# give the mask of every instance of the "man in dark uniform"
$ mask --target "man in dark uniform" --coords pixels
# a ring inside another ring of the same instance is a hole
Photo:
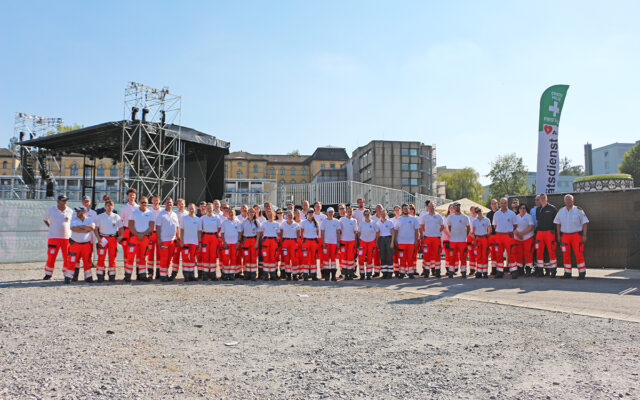
[[[545,276],[554,278],[556,276],[557,264],[556,252],[557,244],[555,233],[555,228],[554,219],[557,213],[557,208],[548,202],[547,196],[544,192],[539,195],[540,201],[540,207],[536,208],[537,231],[535,238],[536,261],[535,276],[543,276],[543,270]],[[549,264],[544,263],[544,251],[546,247],[549,259]]]
[[[491,210],[485,216],[490,220],[492,233],[489,237],[489,249],[491,257],[492,265],[491,271],[491,275],[496,275],[497,270],[495,265],[496,255],[496,248],[498,247],[495,241],[495,233],[496,235],[495,227],[493,224],[493,219],[494,215],[498,210],[498,201],[495,199],[491,199],[491,204],[490,202]]]

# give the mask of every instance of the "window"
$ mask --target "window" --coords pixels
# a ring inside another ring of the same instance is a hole
[[[416,178],[402,178],[402,185],[405,186],[417,186],[418,184],[418,179]]]
[[[117,176],[118,174],[118,169],[117,165],[112,165],[110,168],[110,176],[113,177]]]
[[[404,156],[417,156],[418,154],[418,149],[402,148],[401,151],[401,155]]]
[[[340,168],[344,168],[345,166],[345,165],[343,162],[341,165],[340,163]]]
[[[604,168],[607,169],[609,168],[609,163],[610,162],[606,161],[604,163]]]
[[[359,157],[360,162],[361,161],[371,153],[371,149],[368,150],[363,154]]]
[[[4,169],[8,168],[8,163],[7,161],[3,161],[3,165],[2,163]]]
[[[90,166],[86,166],[84,172],[85,170],[85,176],[87,177],[91,177],[92,175],[92,171],[93,171],[91,167]]]
[[[284,179],[282,179],[281,181],[280,179],[280,185],[282,189],[283,187],[283,190],[286,184]]]
[[[127,164],[127,166],[125,166],[124,171],[124,176],[125,178],[129,178],[130,176],[130,168]]]
[[[238,161],[237,164],[238,166],[242,166],[242,164],[243,166],[242,161]]]
[[[271,175],[275,175],[275,168],[273,167],[272,166],[269,170],[269,174]]]
[[[296,184],[295,180],[291,180],[290,183],[291,189],[294,189],[295,188],[295,184]]]
[[[301,169],[301,175],[306,175],[306,169],[307,168],[303,167]]]
[[[304,180],[301,180],[300,184],[305,185],[306,184],[306,180],[302,179]]]
[[[604,157],[608,157],[608,151],[605,151],[604,153]]]
[[[242,179],[243,176],[242,171],[237,171],[237,177],[238,179]]]
[[[402,170],[405,171],[417,171],[418,169],[418,164],[416,163],[402,163]]]
[[[97,176],[102,177],[106,176],[105,175],[105,169],[104,165],[100,164],[97,169]]]
[[[282,167],[280,169],[280,175],[284,175],[285,173],[285,169],[286,168]]]
[[[291,175],[295,175],[296,172],[295,167],[291,167]]]
[[[258,165],[255,165],[254,163],[253,168],[253,172],[256,173],[258,172]]]
[[[320,168],[323,169],[327,168],[326,167],[324,163],[321,163],[321,164]]]
[[[330,163],[330,167],[331,169],[335,169],[335,163]]]
[[[70,168],[70,176],[78,176],[78,165],[76,164],[72,164]]]

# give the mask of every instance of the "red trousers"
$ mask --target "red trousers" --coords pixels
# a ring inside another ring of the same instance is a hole
[[[149,239],[147,257],[147,269],[153,269],[156,265],[156,260],[158,265],[160,260],[160,248],[157,236],[155,231],[151,233]]]
[[[337,268],[336,260],[337,256],[337,248],[338,248],[337,244],[326,243],[326,248],[323,248],[320,250],[321,254],[321,270],[336,270]]]
[[[341,241],[339,252],[339,260],[341,269],[345,269],[350,270],[355,268],[355,241]]]
[[[116,265],[117,249],[118,245],[117,240],[115,236],[102,236],[101,239],[103,238],[107,240],[107,243],[104,247],[100,245],[100,240],[96,245],[98,257],[97,263],[96,267],[97,275],[104,275],[105,271],[105,260],[108,256],[109,260],[108,269],[108,275],[116,275]]]
[[[220,260],[222,264],[222,273],[228,275],[236,273],[237,265],[237,254],[239,250],[236,246],[236,244],[229,244],[229,245],[221,247],[219,251]],[[183,266],[184,264],[184,258],[183,260]]]
[[[245,237],[242,246],[242,258],[245,271],[250,272],[257,272],[258,264],[258,254],[257,250],[255,246],[256,242],[256,237]]]
[[[450,249],[451,249],[449,240],[444,240],[443,242],[443,246],[445,262],[446,268],[448,269],[451,262],[450,259],[451,259],[450,254]]]
[[[378,248],[376,244],[376,247],[374,247],[373,254],[373,262],[374,272],[378,273],[381,272],[381,261]]]
[[[70,243],[69,250],[69,267],[65,273],[65,277],[73,277],[74,271],[79,262],[82,260],[85,279],[92,277],[92,273],[91,269],[92,265],[92,261],[91,257],[92,253],[92,241],[81,243],[76,242]]]
[[[576,260],[579,273],[587,272],[583,253],[584,249],[584,245],[582,239],[582,235],[578,232],[573,233],[563,233],[561,237],[561,250],[563,255],[564,273],[571,273],[572,268],[571,259],[571,251],[573,250]]]
[[[161,242],[160,247],[159,245],[160,251],[159,264],[160,272],[160,276],[166,277],[168,273],[169,264],[172,257],[175,251],[176,243],[175,240]]]
[[[492,234],[488,236],[488,240],[489,252],[491,258],[491,262],[492,262],[494,267],[497,267],[497,250],[498,246],[496,240],[497,235],[496,234]]]
[[[423,269],[430,268],[436,268],[440,269],[441,253],[441,237],[424,237],[422,245],[423,255]]]
[[[534,238],[532,237],[523,241],[519,240],[515,240],[514,253],[513,258],[517,267],[523,264],[523,258],[524,260],[524,264],[528,267],[533,267],[533,256]]]
[[[201,249],[198,256],[198,271],[209,271],[216,272],[218,257],[218,249],[220,241],[215,233],[208,233],[202,232]]]
[[[373,254],[376,247],[375,241],[366,242],[364,241],[360,241],[358,251],[358,260],[360,268],[360,273],[372,273],[373,269]]]
[[[467,261],[466,257],[467,251],[467,242],[453,242],[449,241],[449,259],[448,270],[452,272],[459,266],[461,272],[466,272],[467,266]]]
[[[180,240],[176,240],[175,242],[174,240],[174,252],[173,252],[171,264],[172,264],[172,271],[176,272],[176,274],[179,270],[180,264],[180,258],[182,251],[182,244]]]
[[[415,274],[415,267],[411,267],[414,251],[415,246],[412,244],[398,244],[396,251],[398,254],[398,260],[399,264],[398,269],[400,274]]]
[[[544,252],[546,248],[549,256],[549,263],[548,268],[557,268],[557,261],[556,254],[557,244],[554,231],[537,231],[535,239],[535,247],[537,259],[536,261],[537,267],[542,268],[544,267]]]
[[[125,274],[131,274],[136,265],[138,273],[146,273],[147,264],[146,261],[146,257],[148,249],[148,244],[149,238],[145,235],[141,241],[137,236],[133,235],[128,239],[128,242],[125,265]]]
[[[504,252],[507,251],[508,263],[508,267],[511,272],[517,269],[517,265],[514,261],[514,255],[515,241],[512,233],[496,233],[495,238],[495,250],[497,270],[502,273],[506,264],[504,257]]]
[[[194,272],[196,265],[196,254],[198,245],[194,244],[183,244],[181,252],[182,252],[183,268],[183,272]]]
[[[484,236],[476,236],[474,240],[474,244],[473,251],[476,258],[478,272],[488,272],[488,264],[489,242],[488,238],[485,234]]]
[[[281,251],[284,267],[286,273],[290,273],[297,274],[299,269],[298,248],[299,250],[297,239],[288,239],[284,238],[282,242],[281,247]]]
[[[129,227],[124,227],[123,232],[123,238],[120,244],[122,246],[122,250],[124,254],[125,264],[126,262],[126,256],[128,252],[128,249],[129,241],[131,237],[131,231],[127,228]]]
[[[318,239],[313,239],[303,238],[300,253],[300,269],[302,273],[317,274],[317,261],[319,253],[320,248]]]
[[[278,242],[277,238],[273,237],[265,237],[262,242],[261,250],[261,254],[263,258],[263,267],[264,271],[269,272],[274,272],[277,270],[278,260]]]
[[[55,262],[59,251],[62,250],[63,266],[63,274],[69,267],[69,260],[68,256],[69,246],[69,239],[49,238],[47,244],[47,260],[44,269],[46,275],[52,275],[55,266]]]
[[[467,252],[469,263],[469,264],[470,269],[476,269],[477,267],[477,259],[476,254],[474,250],[474,246],[473,239],[471,235],[467,235]]]

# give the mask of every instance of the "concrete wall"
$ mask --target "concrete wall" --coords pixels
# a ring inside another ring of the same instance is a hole
[[[590,221],[588,228],[588,238],[585,247],[585,256],[587,267],[624,268],[640,269],[640,189],[630,189],[632,190],[590,193],[573,193],[575,200],[575,204],[583,209]],[[563,202],[564,194],[549,195],[549,201],[559,209],[564,206]],[[534,204],[534,196],[513,196],[519,198],[521,203],[526,202],[531,208]],[[560,265],[562,258],[560,249],[558,249],[558,259]]]

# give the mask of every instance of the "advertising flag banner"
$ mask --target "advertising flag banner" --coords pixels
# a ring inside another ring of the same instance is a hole
[[[559,167],[558,128],[562,109],[569,85],[554,85],[545,90],[541,97],[540,104],[540,109],[538,147],[537,167],[536,178],[536,193],[555,193],[558,181]]]

